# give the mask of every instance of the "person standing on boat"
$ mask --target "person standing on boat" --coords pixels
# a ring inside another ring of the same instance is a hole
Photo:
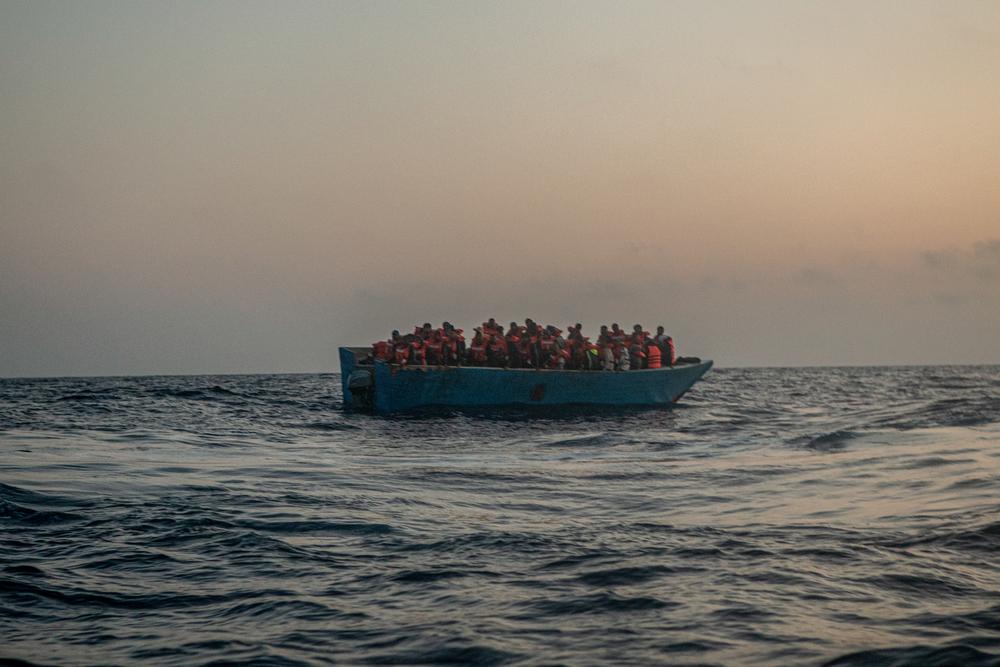
[[[660,347],[662,361],[662,365],[667,367],[676,365],[676,350],[674,342],[671,336],[665,334],[663,326],[657,326],[657,334],[653,341]]]
[[[522,359],[525,365],[529,365],[534,368],[539,368],[541,364],[541,331],[539,326],[530,318],[525,318],[525,333],[522,337]]]
[[[624,344],[619,347],[615,370],[622,371],[626,371],[631,369],[631,360],[628,346]]]
[[[615,370],[615,345],[609,340],[601,344],[601,357],[603,360],[603,369],[607,371],[611,371]]]
[[[521,364],[520,341],[523,334],[522,329],[517,323],[512,321],[505,337],[507,345],[508,363],[511,368],[520,368]]]

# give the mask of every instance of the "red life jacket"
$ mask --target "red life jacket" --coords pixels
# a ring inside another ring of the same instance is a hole
[[[404,365],[408,362],[410,354],[410,350],[409,346],[405,344],[396,347],[394,351],[394,359],[397,364]]]
[[[375,359],[387,361],[391,358],[390,345],[388,341],[378,341],[373,344],[373,355]]]
[[[411,343],[411,349],[410,358],[413,363],[426,364],[426,352],[421,341],[416,340]]]
[[[435,333],[425,344],[427,352],[438,356],[443,350],[443,342],[438,333]]]

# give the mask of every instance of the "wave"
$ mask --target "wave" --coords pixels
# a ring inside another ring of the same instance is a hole
[[[839,450],[845,448],[851,441],[861,437],[861,433],[853,430],[836,430],[816,436],[805,436],[797,438],[792,441],[808,449],[827,452]]]
[[[463,645],[461,646],[446,646],[412,650],[388,654],[377,654],[365,658],[364,662],[368,664],[385,665],[422,665],[426,664],[445,665],[449,664],[462,665],[480,665],[487,667],[506,664],[521,659],[522,655],[507,651],[479,645]]]
[[[607,591],[595,594],[570,598],[554,599],[547,599],[529,602],[525,605],[535,612],[548,616],[556,616],[589,614],[639,612],[657,610],[677,606],[677,603],[666,601],[650,596],[622,596]],[[535,614],[521,618],[530,618],[537,621]]]
[[[887,546],[902,549],[910,549],[916,547],[931,547],[948,549],[960,552],[969,551],[974,551],[992,554],[1000,551],[1000,521],[973,528],[941,532],[890,541]]]
[[[913,409],[872,421],[869,425],[874,428],[892,428],[902,430],[935,427],[962,427],[977,426],[1000,422],[1000,396],[985,394],[981,395],[938,399]]]
[[[971,646],[962,644],[955,644],[943,647],[935,647],[923,645],[860,651],[847,654],[824,663],[824,667],[903,667],[911,665],[920,665],[924,667],[946,667],[960,665],[964,667],[996,667],[1000,662],[1000,654],[985,652]]]
[[[212,385],[207,387],[185,388],[181,389],[177,388],[159,388],[151,390],[151,395],[159,397],[172,398],[180,398],[196,400],[216,400],[222,397],[238,397],[245,398],[244,394],[225,388],[219,385]]]

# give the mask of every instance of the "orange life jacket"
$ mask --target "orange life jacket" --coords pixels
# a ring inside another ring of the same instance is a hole
[[[661,353],[658,346],[654,344],[648,345],[647,354],[647,364],[649,369],[661,368]]]

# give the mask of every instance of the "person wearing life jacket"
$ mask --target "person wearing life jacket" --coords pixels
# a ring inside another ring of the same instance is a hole
[[[567,360],[569,355],[568,350],[561,349],[558,344],[554,344],[550,347],[546,357],[546,366],[551,369],[561,370],[565,369]]]
[[[612,342],[608,341],[601,346],[602,371],[614,371],[616,368],[616,358],[614,350],[614,346]]]
[[[468,350],[467,358],[470,364],[476,366],[480,366],[484,365],[487,359],[487,342],[485,338],[481,326],[474,329],[475,333],[470,343]]]
[[[652,343],[647,346],[646,355],[647,353],[647,368],[652,369],[661,368],[661,354],[659,346],[654,343]]]
[[[661,364],[664,366],[673,366],[676,362],[676,352],[673,340],[670,336],[666,334],[663,326],[658,326],[653,342],[660,348],[661,356]]]
[[[374,360],[389,362],[392,358],[392,344],[387,340],[381,340],[374,343],[372,347],[372,356]]]
[[[427,363],[433,365],[440,365],[444,363],[444,341],[441,330],[432,330],[424,343]]]
[[[627,345],[621,345],[618,349],[616,359],[615,370],[620,371],[626,371],[631,369],[631,357],[629,349]]]
[[[421,337],[417,336],[414,336],[410,344],[410,354],[409,365],[426,365],[427,361],[425,344]]]
[[[430,336],[432,331],[432,327],[430,323],[425,323],[421,326],[415,326],[414,331],[414,335],[424,341],[428,340]]]
[[[642,326],[639,324],[635,324],[633,330],[631,337],[631,343],[641,345],[639,346],[645,347],[649,338],[649,333],[643,330]]]
[[[526,367],[539,368],[541,364],[541,347],[540,343],[541,335],[541,328],[530,318],[525,318],[525,324],[524,331],[521,337],[521,352],[522,362]]]
[[[410,341],[408,340],[409,336],[405,337],[399,337],[396,334],[394,337],[397,341],[393,349],[393,359],[395,363],[401,366],[404,366],[408,365],[410,356]]]
[[[641,344],[637,343],[633,343],[628,347],[630,352],[630,370],[640,370],[644,368],[646,363],[646,355]]]
[[[507,342],[503,332],[502,326],[499,326],[496,333],[489,339],[487,350],[487,360],[489,366],[498,367],[508,367]]]
[[[502,327],[498,326],[494,318],[490,317],[488,321],[483,323],[482,328],[484,336],[489,337],[496,335],[497,331],[502,329]]]
[[[584,337],[580,346],[582,350],[582,359],[579,368],[582,370],[598,370],[601,368],[600,347],[592,342],[586,337]]]
[[[521,363],[520,342],[522,334],[522,328],[517,325],[517,323],[512,321],[505,336],[507,347],[507,358],[509,367],[514,368],[521,368]]]
[[[463,335],[463,330],[454,328],[449,322],[444,322],[442,326],[445,332],[445,342],[444,346],[445,362],[446,365],[455,365],[460,366],[462,361],[466,355],[465,339]]]

